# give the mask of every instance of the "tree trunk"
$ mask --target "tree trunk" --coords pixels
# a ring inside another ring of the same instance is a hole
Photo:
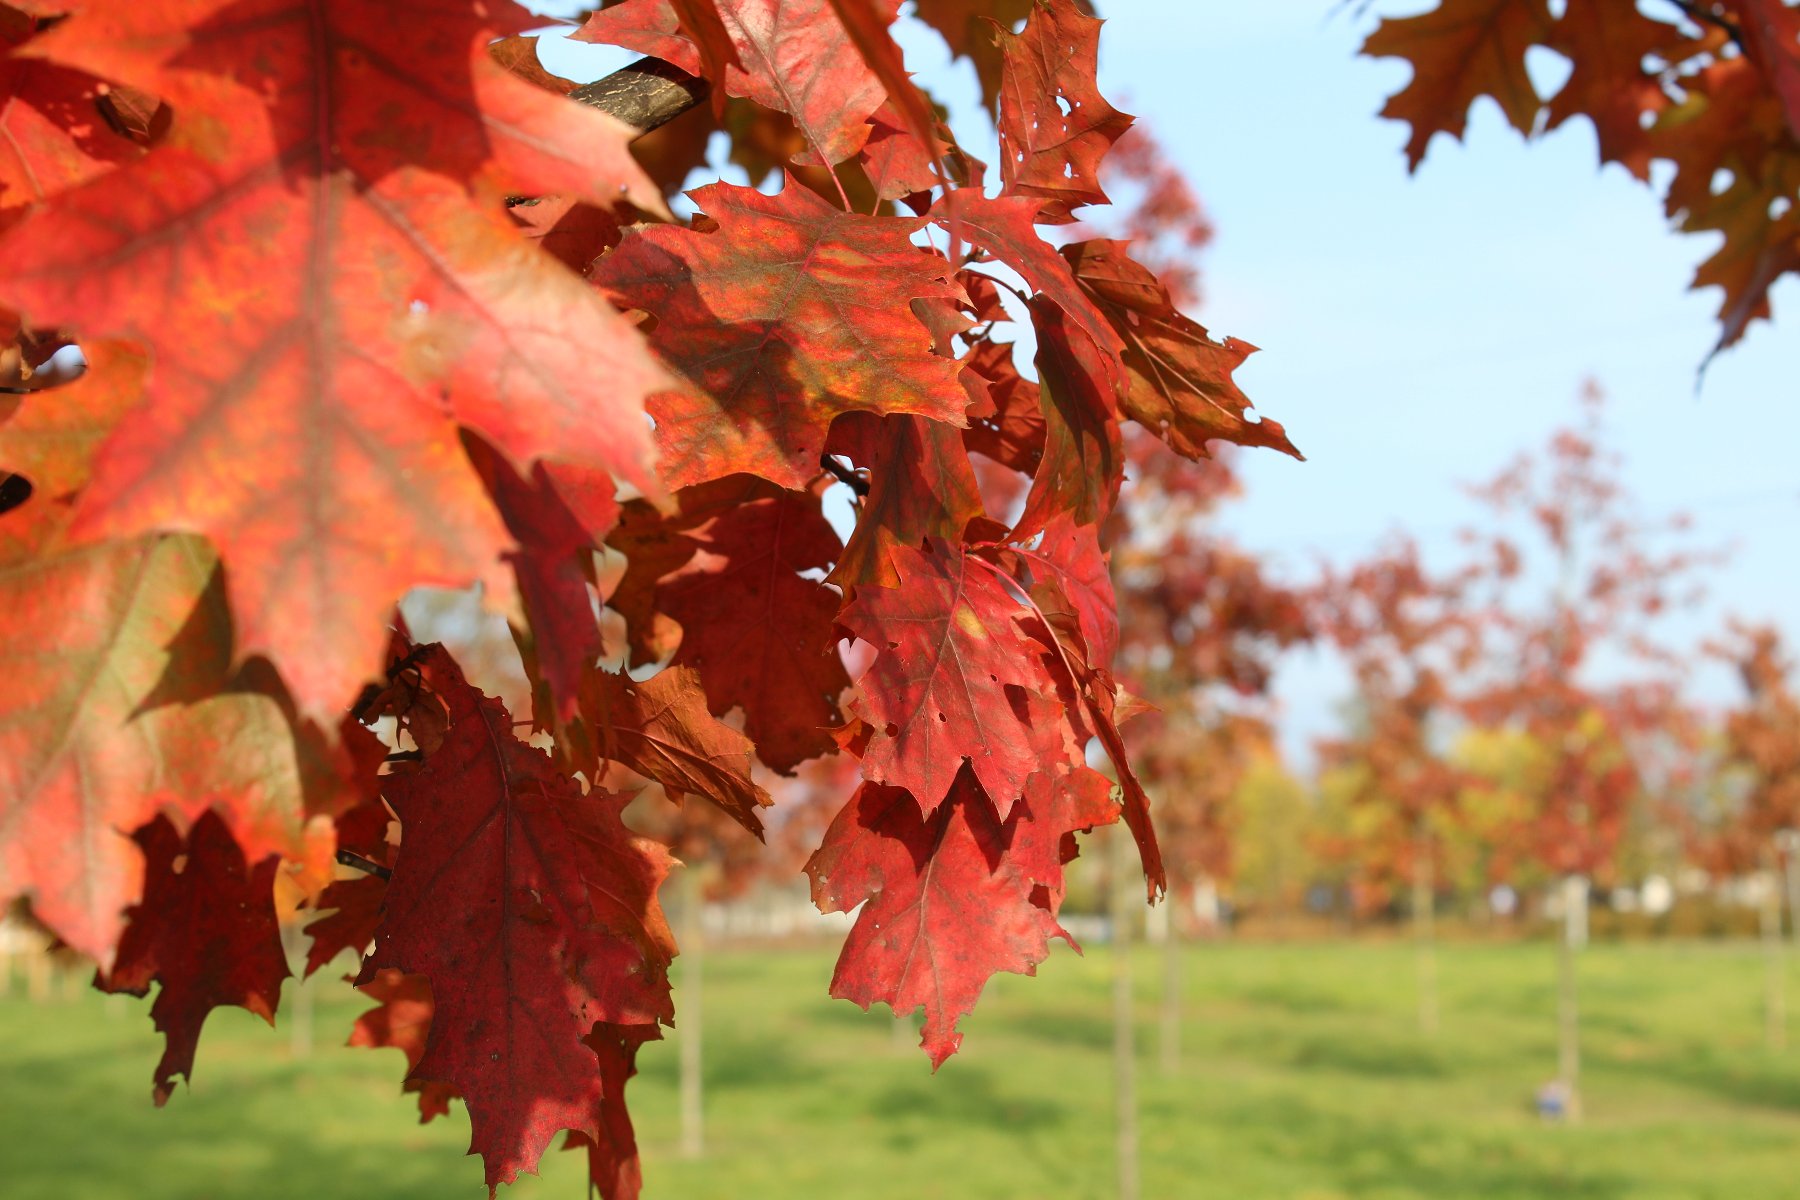
[[[1800,853],[1800,832],[1789,829],[1778,834],[1778,845],[1783,853],[1783,858],[1789,937],[1800,946]]]
[[[1416,951],[1416,978],[1419,1026],[1422,1033],[1428,1037],[1436,1036],[1439,1025],[1435,931],[1435,887],[1433,863],[1428,839],[1421,836],[1419,853],[1415,858],[1412,883],[1411,911]]]
[[[1771,1052],[1782,1052],[1786,1046],[1785,971],[1781,924],[1781,887],[1774,850],[1770,846],[1764,854],[1766,886],[1760,907],[1760,927],[1765,959],[1765,1046]]]
[[[702,1028],[703,915],[704,897],[699,865],[682,867],[680,887],[681,928],[679,938],[681,971],[678,983],[680,1036],[679,1063],[680,1153],[685,1159],[699,1158],[704,1152]]]
[[[1138,1200],[1140,1193],[1138,1173],[1138,1117],[1135,1090],[1136,1057],[1130,948],[1130,926],[1135,913],[1134,842],[1120,826],[1111,831],[1113,866],[1111,873],[1111,917],[1113,976],[1114,1064],[1116,1119],[1117,1200]]]
[[[1581,876],[1568,876],[1563,882],[1564,929],[1559,941],[1558,968],[1559,1079],[1565,1091],[1566,1119],[1574,1123],[1581,1119],[1579,1020],[1576,953],[1586,939],[1587,880]]]

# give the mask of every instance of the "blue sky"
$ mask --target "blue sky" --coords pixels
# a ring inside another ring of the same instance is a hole
[[[1234,537],[1301,579],[1321,556],[1343,561],[1371,551],[1392,529],[1409,529],[1440,563],[1454,558],[1453,529],[1476,516],[1458,485],[1484,479],[1574,415],[1579,386],[1590,376],[1607,389],[1614,447],[1625,456],[1627,482],[1649,512],[1690,511],[1701,539],[1737,547],[1712,584],[1713,604],[1681,623],[1696,638],[1719,627],[1726,612],[1779,623],[1800,643],[1800,564],[1791,530],[1800,514],[1800,410],[1788,381],[1800,343],[1800,286],[1776,290],[1777,326],[1763,325],[1712,364],[1696,394],[1696,370],[1714,341],[1717,293],[1685,290],[1713,241],[1670,231],[1655,195],[1616,167],[1598,168],[1591,128],[1580,120],[1528,146],[1482,101],[1462,145],[1440,136],[1416,177],[1404,169],[1405,126],[1376,117],[1385,97],[1408,79],[1405,63],[1359,59],[1354,51],[1373,23],[1326,0],[1113,0],[1102,39],[1101,90],[1149,125],[1204,198],[1219,232],[1204,262],[1205,324],[1263,347],[1238,376],[1261,410],[1283,422],[1308,462],[1257,451],[1239,460],[1248,495],[1223,518]],[[1287,744],[1296,751],[1328,728],[1344,679],[1323,656],[1297,656],[1280,678]],[[969,112],[976,96],[972,70],[951,63],[936,36],[917,29],[905,37],[911,67],[953,109]],[[590,78],[630,57],[586,47],[546,47],[546,63],[572,78]],[[1709,700],[1730,699],[1727,674],[1706,668],[1694,683]],[[958,134],[976,145],[985,131],[978,120]],[[1559,67],[1549,54],[1533,66],[1554,77]]]

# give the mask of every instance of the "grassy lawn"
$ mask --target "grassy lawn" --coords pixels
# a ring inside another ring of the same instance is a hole
[[[1161,970],[1154,951],[1140,951],[1142,1162],[1146,1197],[1438,1200],[1443,1198],[1769,1200],[1800,1195],[1800,1051],[1772,1056],[1761,1047],[1761,961],[1751,945],[1596,946],[1583,957],[1588,1121],[1580,1128],[1543,1127],[1529,1109],[1532,1093],[1554,1068],[1552,950],[1546,945],[1448,947],[1442,956],[1443,1032],[1428,1044],[1413,1030],[1412,954],[1404,944],[1237,944],[1196,947],[1187,953],[1184,1053],[1177,1073],[1159,1071],[1153,1046]],[[677,1159],[674,1046],[651,1046],[633,1092],[651,1198],[1109,1197],[1113,1178],[1108,959],[1102,947],[1085,959],[1058,952],[1038,979],[996,978],[967,1030],[965,1049],[934,1079],[921,1055],[896,1052],[889,1020],[825,998],[830,950],[717,952],[708,960],[708,1156],[695,1163]],[[215,1014],[201,1043],[196,1080],[159,1112],[149,1105],[150,1073],[160,1050],[142,1003],[89,995],[42,1005],[0,1000],[0,1195],[7,1198],[478,1197],[483,1190],[461,1113],[421,1128],[398,1090],[400,1055],[336,1047],[362,1000],[341,984],[315,983],[319,1048],[296,1058],[288,1036],[233,1010]],[[550,1153],[542,1176],[511,1188],[512,1200],[583,1195],[578,1156]]]

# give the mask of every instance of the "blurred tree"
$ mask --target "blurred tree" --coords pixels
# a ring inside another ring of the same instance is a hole
[[[1251,762],[1274,753],[1272,738],[1261,714],[1278,654],[1312,636],[1305,594],[1272,581],[1259,559],[1228,543],[1211,521],[1217,506],[1240,489],[1227,459],[1193,462],[1179,458],[1148,436],[1127,437],[1129,501],[1119,508],[1135,517],[1115,520],[1112,570],[1121,619],[1118,670],[1121,682],[1154,709],[1126,727],[1126,737],[1155,800],[1172,900],[1164,920],[1165,972],[1161,1059],[1167,1070],[1177,1065],[1180,1002],[1180,940],[1199,924],[1200,902],[1230,876],[1231,802]]]
[[[1333,848],[1353,864],[1352,888],[1359,907],[1388,902],[1403,887],[1410,895],[1409,909],[1418,947],[1418,1009],[1421,1031],[1434,1035],[1438,1024],[1434,919],[1438,881],[1448,876],[1444,859],[1452,831],[1463,821],[1459,803],[1469,782],[1446,753],[1454,704],[1450,683],[1469,669],[1476,651],[1474,632],[1462,595],[1467,578],[1439,579],[1426,572],[1413,541],[1402,540],[1347,571],[1327,571],[1317,588],[1315,606],[1321,626],[1349,665],[1355,684],[1357,727],[1349,736],[1320,743],[1321,761],[1339,776],[1355,815],[1345,836]]]
[[[1782,869],[1784,857],[1790,894],[1800,880],[1796,870],[1795,843],[1800,837],[1800,703],[1790,683],[1794,667],[1784,652],[1781,637],[1774,628],[1733,625],[1733,643],[1714,649],[1736,663],[1746,692],[1740,705],[1726,715],[1723,734],[1728,793],[1736,801],[1712,831],[1711,864],[1737,873],[1758,872],[1761,884],[1761,928],[1767,961],[1765,993],[1765,1038],[1770,1050],[1786,1048],[1785,964],[1781,944]]]
[[[1567,1093],[1570,1116],[1579,1116],[1579,1041],[1574,952],[1584,939],[1589,882],[1610,882],[1630,808],[1650,784],[1636,751],[1649,752],[1684,720],[1675,699],[1680,662],[1651,638],[1657,621],[1675,602],[1697,599],[1696,571],[1718,557],[1664,546],[1688,526],[1682,516],[1651,523],[1638,515],[1621,483],[1618,457],[1603,450],[1602,392],[1591,384],[1583,391],[1581,427],[1557,430],[1541,452],[1522,454],[1493,480],[1472,490],[1491,515],[1487,527],[1464,535],[1477,554],[1470,579],[1483,646],[1482,669],[1465,708],[1474,721],[1516,729],[1529,745],[1522,789],[1531,801],[1528,819],[1510,832],[1513,848],[1561,878],[1565,928],[1559,965],[1559,1081]]]

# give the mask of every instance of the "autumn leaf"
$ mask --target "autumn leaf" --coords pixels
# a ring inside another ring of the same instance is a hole
[[[166,1050],[156,1069],[153,1094],[158,1107],[168,1100],[176,1074],[190,1080],[201,1027],[212,1008],[235,1004],[273,1023],[282,983],[289,975],[273,902],[277,857],[267,856],[251,866],[223,820],[210,811],[200,815],[185,840],[168,818],[159,816],[132,835],[145,858],[143,899],[133,910],[115,961],[96,983],[104,991],[144,996],[153,981],[162,985],[150,1011],[158,1031],[165,1035]]]
[[[619,523],[607,537],[608,547],[626,556],[626,569],[606,597],[607,605],[626,620],[630,664],[635,667],[660,662],[671,656],[679,645],[679,629],[658,607],[657,590],[660,579],[689,563],[700,548],[688,533],[745,503],[780,494],[782,489],[754,475],[738,474],[681,489],[672,498],[672,509],[664,510],[637,499],[622,506]]]
[[[1081,13],[1072,0],[1037,0],[1021,33],[997,31],[1003,65],[997,125],[1004,196],[1028,196],[1040,200],[1039,220],[1050,224],[1073,221],[1073,208],[1110,202],[1099,181],[1100,161],[1130,126],[1133,118],[1112,107],[1098,91],[1096,76],[1100,20]]]
[[[387,775],[384,792],[404,830],[376,939],[358,982],[367,983],[388,967],[429,979],[436,1010],[431,1032],[410,1077],[447,1083],[467,1100],[472,1129],[471,1151],[484,1157],[490,1187],[532,1169],[557,1129],[594,1130],[602,1085],[594,1054],[582,1041],[597,1020],[651,1026],[670,1018],[666,968],[672,949],[654,894],[670,862],[661,851],[631,836],[617,817],[625,798],[583,794],[573,781],[557,772],[545,754],[516,739],[505,707],[470,687],[442,649],[426,647],[414,656],[422,679],[449,717],[442,742],[412,771]],[[595,909],[596,895],[608,902],[604,918]]]
[[[1024,510],[1015,524],[1015,534],[1025,536],[1042,531],[1058,514],[1069,513],[1080,525],[1101,523],[1113,509],[1124,467],[1116,398],[1104,385],[1112,366],[1101,358],[1090,338],[1074,327],[1061,309],[1043,296],[1033,297],[1030,307],[1038,343],[1037,364],[1040,377],[1040,406],[1046,437]]]
[[[1129,257],[1125,243],[1096,240],[1072,244],[1062,250],[1081,288],[1111,324],[1122,343],[1127,386],[1121,401],[1125,412],[1186,458],[1210,457],[1207,441],[1215,439],[1276,449],[1303,460],[1279,423],[1267,419],[1249,420],[1252,403],[1233,380],[1233,373],[1255,348],[1233,337],[1216,343],[1205,328],[1177,312],[1163,283]]]
[[[1800,271],[1800,212],[1782,202],[1800,191],[1800,155],[1788,155],[1772,165],[1761,181],[1735,176],[1729,186],[1689,212],[1680,225],[1685,232],[1720,232],[1725,240],[1695,272],[1693,287],[1719,286],[1724,292],[1719,313],[1721,332],[1713,353],[1738,341],[1752,321],[1771,316],[1770,289],[1785,273]]]
[[[635,1135],[624,1101],[624,1087],[636,1073],[636,1055],[648,1037],[647,1026],[599,1024],[585,1041],[600,1062],[603,1096],[594,1133],[571,1132],[565,1148],[587,1150],[589,1180],[602,1200],[636,1200],[642,1188],[642,1172]]]
[[[959,543],[970,522],[982,515],[982,499],[958,429],[942,423],[906,414],[879,418],[859,413],[837,422],[831,448],[869,471],[870,484],[855,526],[829,580],[845,588],[869,585],[890,588],[899,586],[899,577],[889,553],[898,547],[923,548],[928,538],[952,544]]]
[[[530,626],[535,663],[550,694],[556,725],[566,724],[574,716],[582,674],[595,663],[602,649],[596,606],[589,589],[591,554],[614,524],[620,512],[611,478],[604,471],[579,469],[539,460],[528,482],[499,454],[477,439],[465,439],[464,447],[519,548],[503,555],[515,572],[521,602]],[[571,494],[583,511],[578,514],[570,502]]]
[[[844,626],[877,651],[874,661],[858,682],[861,694],[853,709],[874,730],[863,759],[865,779],[908,790],[926,815],[935,811],[966,762],[1003,820],[1039,762],[1030,744],[1030,698],[1047,688],[1016,621],[1025,612],[991,573],[970,563],[956,544],[931,541],[924,552],[901,546],[890,551],[898,586],[860,588],[840,619]]]
[[[888,30],[896,16],[897,6],[889,0],[830,0],[833,8],[851,41],[886,93],[887,101],[873,117],[886,114],[898,119],[891,126],[907,135],[921,156],[935,167],[940,151],[938,135],[939,121],[925,95],[906,70],[901,49]],[[920,175],[914,168],[908,181],[912,191],[925,191],[934,181]],[[954,187],[954,181],[946,179],[945,186]]]
[[[966,400],[955,363],[933,354],[930,334],[903,302],[911,298],[954,299],[959,294],[943,256],[923,251],[911,241],[923,221],[840,212],[790,179],[779,196],[721,183],[698,189],[692,197],[711,220],[706,231],[640,226],[596,264],[592,278],[620,305],[645,310],[656,318],[651,345],[699,388],[661,395],[650,402],[669,486],[680,487],[744,470],[797,490],[818,473],[827,427],[838,414],[851,411],[916,413],[961,425]],[[878,299],[867,287],[875,276],[884,282]]]
[[[140,856],[128,837],[165,807],[191,818],[215,803],[228,812],[253,858],[283,849],[298,854],[301,793],[291,734],[274,700],[251,693],[221,694],[230,642],[222,598],[212,584],[216,563],[195,538],[167,537],[98,545],[0,568],[0,678],[0,795],[0,897],[32,896],[35,913],[68,944],[110,969],[125,907],[139,894]]]
[[[91,74],[19,54],[50,22],[0,4],[0,228],[7,223],[7,213],[101,175],[141,154],[140,147],[108,125],[101,103],[108,88]]]
[[[1618,162],[1640,180],[1648,180],[1651,150],[1644,117],[1660,113],[1670,103],[1659,82],[1643,66],[1650,57],[1668,57],[1678,35],[1668,24],[1651,20],[1633,6],[1590,2],[1570,4],[1556,24],[1549,44],[1571,61],[1571,75],[1547,106],[1547,128],[1554,129],[1576,115],[1586,115],[1595,127],[1602,162]]]
[[[1110,664],[1119,644],[1119,607],[1106,554],[1101,547],[1096,526],[1079,523],[1071,514],[1064,512],[1050,520],[1034,544],[1016,546],[1007,553],[1023,567],[1018,577],[1032,579],[1028,590],[1041,611],[1052,621],[1064,618],[1064,626],[1078,633],[1086,662],[1103,667]]]
[[[34,492],[30,504],[0,523],[0,563],[15,562],[47,550],[70,521],[80,492],[90,479],[97,452],[123,416],[141,402],[148,364],[144,355],[120,344],[96,341],[82,348],[87,368],[79,378],[60,386],[34,391],[21,398],[13,412],[0,420],[0,470],[14,472],[28,480]]]
[[[1542,104],[1526,71],[1526,52],[1531,46],[1549,43],[1553,23],[1546,0],[1441,0],[1437,8],[1416,16],[1384,19],[1364,43],[1361,52],[1372,57],[1402,57],[1414,68],[1412,82],[1389,100],[1380,115],[1409,123],[1413,129],[1406,148],[1409,169],[1416,170],[1434,133],[1444,132],[1461,139],[1470,105],[1483,94],[1495,100],[1511,124],[1522,133],[1531,134]]]
[[[1014,346],[982,338],[965,358],[965,380],[972,374],[982,379],[984,399],[969,408],[970,426],[964,436],[966,447],[1026,476],[1035,474],[1045,449],[1047,431],[1039,400],[1039,385],[1021,377],[1013,360]]]
[[[759,838],[764,830],[758,810],[773,803],[766,791],[751,778],[754,747],[750,739],[711,715],[700,675],[691,667],[670,667],[641,682],[608,671],[591,670],[583,684],[582,711],[593,731],[600,759],[619,762],[661,785],[675,797],[694,795],[710,801]]]
[[[340,879],[331,883],[321,892],[317,906],[328,914],[308,923],[303,931],[311,938],[305,974],[309,977],[334,960],[345,950],[353,950],[359,959],[367,952],[379,927],[386,890],[386,881],[376,875],[362,874],[350,879]]]
[[[1784,0],[1734,0],[1730,7],[1739,10],[1747,53],[1754,59],[1767,80],[1769,89],[1779,98],[1791,135],[1800,139],[1800,14]]]
[[[1076,827],[1056,821],[1057,812],[1036,812],[1039,793],[1015,803],[1003,821],[968,769],[962,770],[949,794],[927,815],[905,789],[866,782],[837,816],[807,866],[816,905],[824,912],[848,912],[862,905],[834,972],[830,993],[866,1008],[878,1001],[888,1003],[897,1015],[924,1009],[921,1043],[936,1070],[962,1043],[956,1024],[973,1009],[988,978],[1000,970],[1030,975],[1048,954],[1050,937],[1068,938],[1054,917],[1063,889],[1058,851],[1063,834]]]
[[[1124,350],[1122,340],[1077,283],[1068,263],[1035,232],[1037,200],[1021,196],[984,197],[976,189],[962,189],[942,195],[932,207],[930,219],[1015,269],[1033,289],[1061,308],[1071,322],[1091,339],[1107,366],[1104,381],[1109,388],[1123,386],[1113,362]]]
[[[854,156],[868,137],[867,117],[881,105],[887,94],[854,45],[829,0],[737,0],[716,10],[738,64],[724,66],[723,90],[789,115],[819,160],[832,165]],[[696,37],[695,21],[678,17],[677,2],[698,8],[696,0],[627,0],[594,13],[574,36],[580,40],[613,44],[666,59],[694,75],[706,70],[715,79],[722,47],[713,53],[714,64],[705,64],[707,40]],[[897,0],[881,0],[891,21]]]
[[[167,99],[177,114],[168,135],[145,156],[55,198],[0,241],[0,298],[36,323],[137,340],[154,352],[148,401],[105,446],[74,530],[88,540],[175,529],[207,535],[224,558],[242,654],[273,658],[306,715],[325,728],[379,665],[386,612],[414,584],[458,585],[487,575],[501,547],[499,529],[455,440],[458,423],[473,428],[520,466],[547,455],[608,470],[649,492],[656,489],[642,397],[670,382],[629,325],[575,278],[518,238],[499,209],[506,194],[543,191],[663,212],[660,194],[630,159],[628,126],[515,78],[490,57],[487,42],[534,23],[516,6],[273,2],[256,21],[229,20],[225,0],[176,0],[163,4],[83,9],[30,43],[32,56],[142,87]]]
[[[421,1125],[449,1112],[449,1101],[458,1095],[447,1083],[410,1077],[424,1054],[434,1010],[430,981],[421,975],[409,975],[396,970],[384,970],[357,988],[378,1003],[378,1007],[362,1014],[354,1023],[348,1044],[355,1047],[400,1049],[405,1056],[409,1076],[403,1086],[405,1092],[418,1094]]]
[[[657,584],[657,607],[683,627],[682,641],[671,663],[696,669],[712,712],[720,716],[741,705],[745,730],[762,762],[781,773],[835,748],[831,731],[843,721],[837,698],[850,684],[837,650],[835,619],[842,599],[836,591],[800,573],[830,568],[843,552],[841,541],[824,516],[817,490],[802,492],[781,491],[767,498],[748,500],[685,534],[695,547],[694,556]]]
[[[969,58],[974,65],[985,103],[997,118],[1004,57],[994,30],[997,24],[1009,32],[1033,11],[1033,0],[915,0],[914,14],[941,34],[954,55]]]

